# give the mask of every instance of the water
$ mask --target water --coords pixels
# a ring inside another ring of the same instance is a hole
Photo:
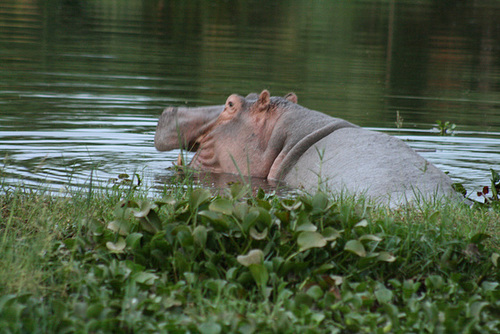
[[[237,2],[141,0],[50,1],[2,0],[0,10],[0,170],[5,184],[51,185],[55,187],[86,184],[91,178],[105,182],[121,173],[140,173],[148,184],[163,182],[173,173],[168,168],[177,158],[178,152],[156,152],[152,144],[157,119],[165,105],[222,105],[228,95],[269,89],[273,95],[283,95],[290,91],[297,92],[300,104],[369,128],[399,136],[473,193],[489,183],[489,168],[500,170],[500,6],[499,1],[299,1],[259,1]],[[455,136],[442,137],[432,130],[437,119],[457,124]],[[402,129],[396,129],[396,112],[404,119]]]

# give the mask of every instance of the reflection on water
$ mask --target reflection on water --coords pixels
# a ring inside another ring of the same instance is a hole
[[[85,1],[65,1],[3,0],[0,6],[0,167],[4,183],[80,185],[90,181],[90,175],[104,182],[122,172],[143,174],[150,183],[172,174],[166,168],[177,159],[178,152],[157,153],[152,144],[157,118],[164,106],[222,104],[230,93],[244,94],[268,88],[275,96],[295,91],[304,106],[402,137],[428,159],[472,191],[489,183],[489,168],[500,169],[500,1],[375,1],[323,2],[295,1],[293,7],[286,1],[213,2],[209,1],[121,0],[118,7],[115,0]],[[438,119],[458,124],[454,137],[440,137],[430,130]],[[395,130],[396,112],[404,118],[403,129]]]

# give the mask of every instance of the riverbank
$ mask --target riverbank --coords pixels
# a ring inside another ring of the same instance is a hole
[[[280,197],[259,192],[253,195],[236,183],[221,196],[185,183],[167,187],[152,199],[147,190],[133,182],[98,188],[86,188],[57,196],[41,189],[36,190],[20,187],[3,187],[0,201],[0,327],[12,333],[82,332],[107,333],[113,332],[272,333],[368,332],[498,332],[500,328],[499,276],[500,210],[439,203],[428,203],[420,207],[390,211],[374,207],[362,201],[323,194]]]

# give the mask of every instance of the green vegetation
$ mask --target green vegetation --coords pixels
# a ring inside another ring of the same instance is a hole
[[[451,123],[448,121],[443,121],[437,120],[436,122],[436,126],[439,131],[439,134],[442,136],[453,136],[456,128],[456,124],[452,123]]]
[[[432,203],[393,211],[372,206],[364,201],[318,193],[314,195],[298,195],[282,198],[259,191],[253,194],[247,187],[235,184],[222,195],[213,195],[207,190],[183,184],[167,188],[154,198],[149,198],[145,186],[132,180],[115,182],[107,188],[84,189],[79,193],[53,195],[42,190],[2,187],[0,200],[0,328],[7,333],[159,333],[293,333],[482,332],[498,332],[500,328],[499,243],[500,211],[496,208],[470,208],[464,205]]]

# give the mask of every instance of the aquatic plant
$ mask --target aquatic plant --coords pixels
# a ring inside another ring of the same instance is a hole
[[[448,122],[450,121],[445,121],[437,120],[436,123],[437,129],[439,130],[439,134],[442,136],[453,136],[456,128],[456,124],[452,123]]]
[[[482,191],[477,192],[477,196],[485,198],[484,199],[486,204],[499,203],[500,201],[500,196],[499,198],[500,190],[500,175],[495,170],[491,169],[490,170],[491,174],[490,181],[490,186],[484,186],[482,190]],[[491,192],[491,196],[490,197],[486,196]]]
[[[209,191],[186,184],[166,188],[162,196],[150,199],[139,189],[120,182],[120,186],[110,185],[109,191],[75,194],[67,198],[55,198],[43,193],[25,193],[17,188],[1,198],[0,251],[0,327],[9,332],[190,332],[194,333],[327,332],[494,332],[499,330],[500,294],[497,245],[499,212],[438,204],[392,211],[374,207],[365,201],[319,193],[313,195],[301,194],[284,198],[259,191],[253,195],[247,186],[234,184],[222,195],[212,195]],[[22,285],[14,282],[14,277],[23,280]]]

